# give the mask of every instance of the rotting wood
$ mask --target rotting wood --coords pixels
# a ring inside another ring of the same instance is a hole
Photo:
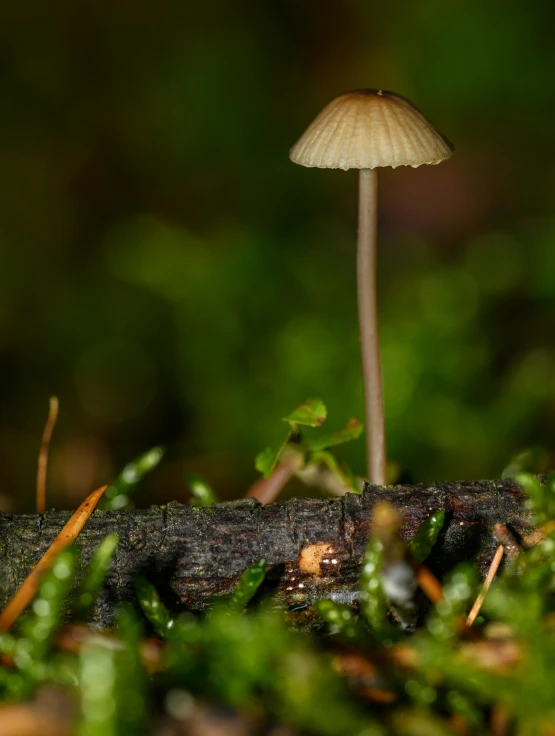
[[[412,538],[419,524],[431,514],[443,509],[447,514],[445,526],[427,564],[438,576],[461,560],[471,559],[484,576],[499,543],[493,536],[494,524],[505,524],[518,539],[532,529],[524,495],[514,480],[508,480],[385,487],[367,486],[362,495],[348,494],[338,499],[297,498],[264,506],[251,499],[205,507],[194,507],[175,502],[143,510],[95,511],[78,538],[82,549],[82,567],[88,562],[99,543],[110,531],[119,534],[120,543],[92,620],[98,625],[110,625],[117,602],[134,599],[132,577],[139,572],[153,582],[173,611],[177,606],[202,610],[216,596],[228,596],[244,569],[264,557],[269,571],[268,585],[275,587],[276,599],[290,609],[301,608],[322,596],[349,603],[356,597],[360,561],[370,533],[369,522],[372,507],[379,499],[393,503],[404,519],[401,534],[407,540]],[[43,515],[0,515],[0,607],[4,606],[54,539],[72,512],[50,512]],[[328,547],[316,566],[306,564],[308,546],[325,543]]]

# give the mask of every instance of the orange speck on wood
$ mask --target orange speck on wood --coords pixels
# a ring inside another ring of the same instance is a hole
[[[299,567],[303,572],[314,575],[322,575],[321,565],[322,561],[330,555],[334,553],[333,547],[327,542],[318,542],[301,548],[299,556]]]

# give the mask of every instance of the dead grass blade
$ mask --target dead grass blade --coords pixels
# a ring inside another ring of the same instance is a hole
[[[41,577],[48,568],[56,556],[74,542],[108,486],[103,486],[90,494],[75,512],[63,528],[54,541],[10,601],[0,615],[0,632],[9,630],[34,597],[37,590]]]
[[[483,584],[482,588],[466,620],[465,624],[466,628],[472,626],[480,610],[488,590],[492,583],[500,564],[504,553],[504,546],[500,544],[496,551]]]
[[[59,402],[56,396],[50,397],[49,412],[46,424],[44,428],[38,460],[36,491],[36,509],[37,513],[44,513],[46,509],[46,484],[49,446],[53,430],[55,426],[58,414]]]

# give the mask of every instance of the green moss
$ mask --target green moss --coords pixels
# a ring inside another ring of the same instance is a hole
[[[383,582],[390,573],[384,561],[384,543],[372,537],[363,559],[358,600],[350,604],[326,600],[314,603],[312,629],[300,633],[289,624],[293,619],[264,598],[258,606],[247,605],[264,580],[265,564],[262,560],[244,573],[229,600],[217,600],[203,616],[168,610],[155,587],[142,577],[135,581],[138,602],[149,624],[129,605],[117,609],[117,632],[89,633],[76,651],[60,645],[59,635],[66,600],[73,600],[73,617],[85,615],[106,571],[117,540],[107,537],[100,546],[81,585],[71,593],[78,552],[71,548],[59,556],[45,577],[31,607],[14,632],[0,635],[0,692],[4,701],[27,700],[41,685],[55,685],[70,690],[78,704],[79,736],[138,736],[153,732],[176,693],[191,703],[218,704],[247,715],[258,724],[283,722],[296,734],[319,736],[429,736],[455,733],[489,734],[492,715],[501,713],[516,736],[549,734],[555,711],[555,533],[548,533],[542,542],[510,561],[487,595],[479,624],[468,630],[463,623],[481,585],[473,566],[463,560],[442,579],[443,597],[436,605],[422,604],[422,595],[414,593],[418,624],[414,633],[399,629]],[[410,552],[396,539],[405,561],[423,559],[433,544],[442,525],[440,513],[421,527]],[[553,485],[549,478],[545,487],[528,478],[525,482],[536,518],[551,522]],[[142,623],[153,628],[157,639],[145,639]]]
[[[83,619],[87,619],[92,608],[99,594],[108,571],[119,541],[118,534],[109,534],[103,540],[96,550],[83,579],[76,596],[76,609],[75,614],[77,618]]]
[[[164,449],[161,447],[155,447],[141,455],[126,465],[116,479],[108,488],[105,493],[101,503],[101,508],[105,510],[116,510],[128,506],[131,502],[132,496],[137,486],[144,476],[153,471],[161,461],[164,455]]]
[[[239,611],[244,610],[250,600],[253,598],[264,579],[266,570],[266,564],[265,560],[260,560],[244,572],[237,584],[233,592],[229,605]]]
[[[423,562],[429,555],[437,540],[445,521],[445,511],[438,511],[430,516],[420,525],[414,538],[410,541],[409,546],[411,551],[418,562]]]

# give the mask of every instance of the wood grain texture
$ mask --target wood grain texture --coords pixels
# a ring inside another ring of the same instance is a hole
[[[439,575],[463,559],[472,559],[480,572],[484,575],[498,545],[491,532],[496,523],[505,524],[518,537],[530,528],[530,517],[524,506],[525,496],[513,480],[379,487],[367,486],[362,495],[348,494],[339,499],[296,498],[264,506],[251,499],[200,508],[173,502],[165,506],[141,510],[95,511],[80,534],[83,570],[101,540],[110,532],[116,532],[121,540],[92,620],[99,625],[110,625],[116,603],[133,599],[132,575],[141,573],[154,583],[173,610],[178,606],[199,610],[205,608],[214,597],[229,595],[242,572],[257,560],[266,559],[276,600],[290,609],[301,608],[322,596],[348,602],[356,598],[360,561],[369,536],[371,510],[376,500],[389,500],[403,516],[402,537],[411,540],[419,524],[432,513],[442,509],[447,513],[446,523],[428,564]],[[72,513],[51,511],[43,515],[0,515],[0,607],[4,606],[68,520]],[[318,560],[318,565],[302,563],[307,559]]]

